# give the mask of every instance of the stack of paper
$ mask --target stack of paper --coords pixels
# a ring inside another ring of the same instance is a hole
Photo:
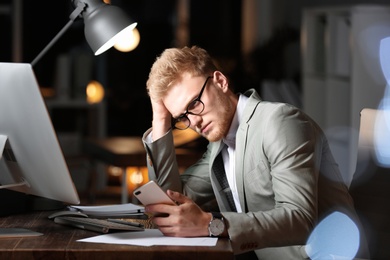
[[[100,217],[133,217],[140,216],[144,215],[144,207],[136,205],[131,203],[125,204],[106,205],[100,206],[80,206],[74,205],[68,206],[68,209],[72,211],[79,211],[89,216]]]

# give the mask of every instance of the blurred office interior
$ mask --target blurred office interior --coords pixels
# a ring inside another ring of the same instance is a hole
[[[368,71],[367,66],[355,62],[368,59],[358,51],[365,43],[355,43],[363,36],[374,38],[390,36],[388,0],[156,0],[112,0],[111,3],[124,9],[138,24],[136,28],[140,37],[139,44],[132,51],[122,52],[114,47],[96,58],[85,41],[83,21],[76,21],[66,33],[33,68],[47,104],[48,109],[77,186],[82,193],[89,185],[88,165],[78,159],[83,152],[82,143],[85,138],[105,138],[123,136],[133,136],[140,137],[151,124],[152,114],[149,99],[145,89],[149,71],[156,57],[166,48],[197,45],[208,50],[221,68],[229,77],[236,91],[242,92],[250,88],[256,88],[265,100],[287,102],[303,109],[321,125],[329,137],[332,149],[349,186],[352,180],[357,161],[359,121],[359,112],[363,107],[378,108],[387,83],[379,67],[374,71]],[[70,0],[50,1],[0,0],[0,61],[30,63],[67,22],[73,9]],[[87,102],[86,85],[92,81],[99,82],[104,91],[103,99],[95,103]],[[121,180],[105,173],[99,179],[98,190],[105,191],[110,184],[119,185]],[[204,149],[205,142],[191,135],[188,140],[190,149]],[[336,25],[334,43],[328,39],[333,20]],[[110,194],[110,202],[120,201],[117,193]],[[373,32],[369,32],[368,27],[380,23]],[[140,173],[145,169],[137,169],[132,172]],[[106,164],[105,169],[116,172]]]

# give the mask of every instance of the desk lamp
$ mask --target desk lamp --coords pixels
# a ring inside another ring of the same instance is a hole
[[[137,23],[128,17],[123,10],[118,7],[109,4],[105,4],[102,0],[71,0],[75,9],[69,16],[70,20],[42,51],[38,55],[32,62],[31,65],[34,66],[40,59],[70,27],[77,18],[80,17],[84,19],[85,26],[84,31],[85,37],[88,43],[95,55],[98,55],[104,52],[113,46],[120,37],[120,34],[136,27]]]

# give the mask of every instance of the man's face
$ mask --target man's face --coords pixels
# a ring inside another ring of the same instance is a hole
[[[204,90],[200,99],[204,105],[204,109],[199,115],[187,114],[187,116],[191,123],[189,127],[200,134],[210,141],[213,142],[220,140],[227,134],[235,111],[235,107],[229,98],[227,88],[224,88],[221,80],[221,74],[215,73],[207,82]],[[175,84],[171,88],[163,99],[163,102],[168,110],[175,119],[184,113],[185,113],[190,103],[199,96],[202,87],[206,80],[206,77],[202,76],[198,76],[194,77],[187,73],[183,75],[182,80]]]

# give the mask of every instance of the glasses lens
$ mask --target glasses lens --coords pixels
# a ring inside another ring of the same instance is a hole
[[[175,128],[183,130],[187,129],[189,127],[190,123],[189,118],[188,120],[187,116],[183,116],[177,119],[176,120],[175,124]]]
[[[192,114],[197,115],[201,113],[204,109],[204,105],[202,101],[198,100],[197,100],[193,101],[193,102],[189,104],[187,111]]]

